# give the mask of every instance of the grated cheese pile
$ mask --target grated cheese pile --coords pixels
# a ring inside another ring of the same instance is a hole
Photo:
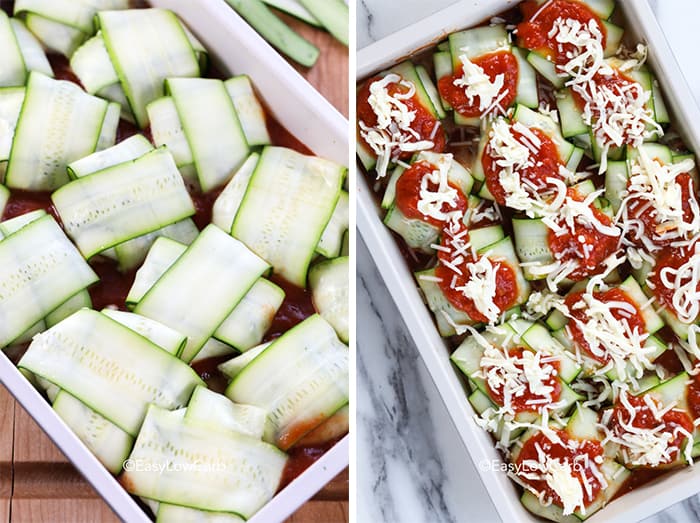
[[[596,372],[601,375],[613,369],[619,381],[635,381],[643,376],[644,371],[654,368],[652,358],[657,349],[654,345],[646,346],[646,342],[649,336],[648,332],[641,332],[636,328],[631,330],[629,322],[623,320],[625,315],[631,316],[637,314],[635,307],[626,301],[612,301],[604,302],[596,298],[593,293],[585,292],[581,296],[581,300],[574,305],[573,309],[584,309],[586,321],[582,321],[577,318],[572,318],[576,325],[581,331],[591,353],[596,357],[610,359],[609,363]],[[623,319],[619,319],[612,312],[616,310]]]
[[[494,302],[496,294],[496,278],[500,263],[493,263],[488,257],[482,256],[475,262],[466,264],[466,269],[469,276],[464,285],[455,287],[459,291],[466,297],[472,300],[475,306],[488,320],[492,324],[497,322],[501,313],[500,309]]]
[[[369,128],[361,119],[359,123],[361,136],[377,156],[377,179],[385,176],[389,165],[392,159],[396,159],[400,153],[406,151],[413,152],[432,149],[435,144],[429,140],[422,140],[418,132],[411,127],[416,115],[416,111],[409,111],[404,101],[412,98],[416,91],[415,85],[396,74],[390,74],[370,84],[370,94],[368,98],[368,103],[377,117],[377,125]],[[389,94],[388,87],[392,83],[408,88],[405,94],[397,93],[393,96]]]
[[[688,200],[692,217],[688,222],[685,216],[683,191],[677,180],[679,175],[691,172],[695,167],[695,162],[690,158],[674,164],[663,164],[656,158],[651,158],[647,150],[642,146],[638,151],[638,158],[629,162],[630,175],[627,189],[622,194],[623,198],[616,220],[621,224],[637,228],[636,237],[641,240],[645,248],[651,253],[660,250],[659,241],[672,240],[677,247],[679,242],[691,240],[700,233],[700,208],[694,189],[694,183],[691,182],[691,196]],[[643,225],[631,223],[639,221],[630,216],[634,209],[638,212],[648,208],[652,209],[651,212],[657,225],[651,238],[644,230]]]
[[[670,431],[663,419],[664,415],[675,408],[674,403],[661,407],[651,395],[647,394],[643,396],[644,402],[658,424],[651,428],[643,428],[635,426],[634,421],[639,411],[629,400],[627,393],[623,390],[618,397],[628,416],[627,420],[620,413],[615,421],[619,425],[619,430],[613,430],[606,426],[611,422],[613,410],[607,411],[603,419],[603,428],[606,433],[605,443],[609,441],[620,446],[620,452],[626,464],[634,466],[647,466],[654,467],[672,462],[676,453],[680,453],[682,449],[673,443],[680,434],[689,441],[685,446],[685,458],[692,463],[693,435],[682,427],[676,426]]]
[[[449,221],[458,222],[463,216],[462,210],[456,209],[456,203],[459,195],[456,189],[449,185],[449,173],[453,159],[451,153],[437,156],[437,168],[431,172],[424,175],[421,181],[419,196],[417,207],[419,211],[424,215],[445,222]],[[443,211],[444,205],[455,210],[449,211]],[[431,186],[436,186],[436,190],[431,190]]]
[[[700,313],[700,241],[697,241],[694,246],[692,254],[688,260],[677,269],[670,267],[664,267],[659,274],[661,283],[667,288],[673,291],[672,301],[674,310],[679,320],[685,323],[691,323],[695,321]]]
[[[633,81],[622,86],[616,85],[612,87],[605,84],[600,80],[618,74],[612,66],[616,61],[605,61],[602,43],[602,35],[596,23],[592,19],[587,26],[573,19],[558,18],[555,22],[549,36],[555,37],[562,51],[564,44],[573,45],[575,52],[567,51],[567,62],[558,66],[561,75],[569,78],[565,84],[582,97],[584,102],[583,119],[587,126],[591,126],[595,137],[601,149],[601,161],[599,172],[604,173],[607,169],[607,156],[611,147],[627,145],[638,147],[646,140],[656,136],[663,136],[663,130],[655,120],[653,112],[649,106],[652,91],[646,91],[640,83]],[[643,45],[636,58],[619,63],[617,69],[626,73],[633,67],[639,67],[646,55]]]
[[[470,104],[474,104],[477,97],[479,102],[479,111],[484,115],[492,114],[498,108],[501,113],[505,113],[505,109],[499,105],[508,93],[508,89],[503,89],[505,81],[505,74],[498,74],[493,80],[484,72],[483,68],[471,61],[466,54],[462,54],[458,56],[462,64],[462,76],[454,80],[453,83],[456,87],[464,88],[464,92]],[[465,53],[469,50],[462,47],[461,51]]]

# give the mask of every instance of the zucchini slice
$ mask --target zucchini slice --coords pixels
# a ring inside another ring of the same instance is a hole
[[[55,80],[34,71],[29,77],[26,93],[17,125],[6,174],[6,184],[11,188],[36,191],[57,189],[68,181],[67,165],[96,151],[108,107],[106,101],[88,94],[71,82]]]
[[[213,225],[209,225],[144,296],[135,308],[134,312],[158,321],[186,335],[189,339],[180,356],[183,361],[190,362],[263,273],[269,269],[269,265],[242,244]]]
[[[318,315],[314,315],[288,331],[269,346],[239,373],[226,390],[226,397],[237,403],[255,405],[269,412],[264,439],[284,450],[288,449],[306,434],[315,428],[348,402],[348,366],[349,352],[347,347],[339,341],[333,327]],[[279,365],[285,365],[285,373],[278,372]]]
[[[23,227],[0,242],[0,264],[3,268],[0,278],[0,312],[0,346],[4,347],[77,293],[97,281],[98,277],[84,260],[53,218],[48,214]]]
[[[203,383],[190,367],[140,335],[99,312],[87,309],[82,309],[70,317],[36,337],[18,365],[33,372],[63,389],[131,435],[137,435],[150,404],[160,405],[165,408],[179,408],[187,403],[195,386]]]
[[[272,498],[278,487],[287,459],[286,455],[274,447],[255,438],[231,431],[216,429],[209,424],[197,423],[186,419],[183,411],[172,412],[153,406],[149,410],[130,457],[133,462],[143,463],[144,467],[137,470],[125,471],[121,478],[121,483],[130,493],[161,502],[210,511],[230,512],[249,518]],[[154,470],[163,470],[159,475]]]
[[[321,316],[333,326],[341,340],[345,343],[349,342],[349,290],[350,261],[348,257],[342,257],[331,260],[326,260],[312,267],[309,277],[309,281],[314,305]]]
[[[106,249],[156,230],[193,215],[195,208],[171,154],[163,147],[146,154],[135,161],[123,163],[73,181],[52,194],[51,198],[67,232],[74,240],[85,257],[89,258]]]
[[[319,241],[336,207],[346,172],[346,168],[327,160],[300,154],[290,149],[279,147],[266,147],[263,151],[233,224],[232,235],[272,265],[273,271],[299,287],[305,287],[308,268]]]
[[[165,80],[169,78],[179,78],[196,77],[200,75],[199,61],[190,41],[179,20],[171,11],[160,9],[135,9],[123,11],[101,11],[97,16],[106,47],[136,121],[141,128],[145,128],[149,122],[146,107],[149,103],[164,96]]]

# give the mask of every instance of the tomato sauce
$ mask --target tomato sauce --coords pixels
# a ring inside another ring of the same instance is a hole
[[[319,446],[305,447],[293,447],[287,451],[289,459],[284,469],[282,477],[278,491],[284,488],[318,460],[342,438],[337,438]]]
[[[561,64],[568,62],[577,52],[577,48],[571,43],[563,44],[557,41],[555,35],[550,36],[555,23],[559,18],[575,20],[588,27],[592,20],[596,25],[601,35],[601,43],[604,49],[606,42],[606,30],[598,16],[586,5],[582,2],[569,0],[553,0],[541,9],[537,2],[527,1],[521,4],[521,10],[526,20],[517,26],[517,33],[519,45],[533,51],[537,51],[553,59],[554,63]]]
[[[673,303],[674,289],[670,289],[663,284],[661,279],[661,275],[664,269],[668,268],[676,270],[688,262],[695,252],[695,243],[689,247],[667,248],[662,249],[657,256],[655,266],[653,271],[648,278],[653,293],[659,305],[665,307],[671,312],[677,315],[677,311]],[[688,283],[689,279],[682,279],[681,285]],[[696,290],[700,290],[699,284]]]
[[[667,246],[678,240],[678,235],[672,235],[664,237],[664,233],[676,229],[672,224],[669,228],[668,224],[659,223],[656,210],[653,201],[640,198],[630,200],[628,207],[630,218],[640,220],[643,225],[643,231],[637,231],[650,239],[656,246]],[[681,190],[681,197],[683,213],[683,221],[690,224],[693,220],[693,213],[691,205],[691,200],[697,200],[696,193],[693,180],[689,173],[682,173],[676,176],[675,181]],[[637,246],[644,246],[636,233],[631,239]]]
[[[419,138],[411,135],[406,138],[409,143],[426,140],[433,141],[432,151],[438,153],[445,151],[446,141],[444,130],[440,129],[435,131],[436,127],[441,125],[438,119],[427,109],[423,105],[416,94],[410,98],[401,100],[410,112],[414,112],[414,119],[410,127],[418,134]],[[378,122],[377,116],[368,101],[370,94],[370,85],[381,78],[376,76],[366,82],[357,93],[357,119],[362,122],[368,127],[376,127]],[[399,94],[405,94],[409,92],[408,88],[398,83],[390,83],[387,88],[387,92],[392,96]],[[410,151],[397,151],[392,155],[392,159],[409,159],[414,153]],[[358,133],[358,140],[362,141],[369,149],[369,145]]]
[[[510,107],[514,102],[517,95],[519,72],[518,61],[510,51],[500,51],[495,53],[491,53],[472,59],[472,63],[482,68],[485,73],[493,83],[499,75],[503,75],[504,82],[499,94],[506,92],[499,104],[504,109]],[[438,89],[441,95],[453,108],[458,113],[466,117],[481,117],[485,111],[480,110],[481,99],[478,95],[471,99],[466,95],[465,87],[456,86],[454,82],[463,76],[462,68],[450,76],[446,76],[438,79]]]
[[[692,434],[694,430],[693,422],[685,412],[680,410],[670,410],[664,414],[660,420],[656,418],[653,411],[647,404],[643,397],[629,395],[628,400],[636,412],[634,420],[626,407],[618,402],[615,406],[611,420],[611,429],[618,436],[624,435],[626,431],[622,424],[645,429],[655,429],[661,425],[664,427],[655,433],[670,433],[673,438],[668,445],[678,448],[670,453],[670,460],[661,463],[671,463],[676,460],[685,437],[682,433],[675,432],[679,427]]]
[[[431,216],[424,215],[418,208],[418,203],[420,199],[421,184],[424,177],[429,175],[439,168],[434,165],[426,161],[423,161],[412,164],[399,178],[396,185],[396,204],[399,209],[407,218],[421,220],[437,227],[443,227],[446,221],[437,219]],[[457,194],[453,206],[445,202],[440,210],[445,213],[460,210],[463,214],[467,209],[467,199],[459,188],[448,182],[451,188],[455,190]],[[438,184],[430,182],[428,182],[428,190],[433,192],[438,190]]]
[[[700,418],[700,374],[693,376],[687,390],[687,400],[689,409],[692,415],[694,420]]]
[[[585,477],[590,487],[590,492],[583,488],[584,498],[584,504],[587,506],[597,498],[603,487],[589,466],[582,465],[588,462],[576,457],[587,455],[590,462],[604,455],[604,449],[598,441],[585,440],[575,441],[564,430],[557,430],[556,433],[564,444],[552,442],[543,432],[538,432],[525,442],[517,459],[518,471],[519,478],[539,492],[544,492],[546,499],[551,499],[554,504],[561,506],[562,502],[557,493],[549,486],[545,480],[530,479],[524,476],[529,472],[536,472],[525,463],[530,460],[539,462],[539,455],[538,446],[548,456],[569,464],[575,476],[583,486]],[[571,448],[570,443],[575,443],[576,448]]]
[[[604,303],[613,302],[623,302],[628,304],[634,308],[635,313],[628,316],[626,311],[624,315],[619,307],[611,308],[611,313],[617,320],[628,323],[631,332],[638,331],[640,334],[646,332],[646,324],[640,311],[632,299],[621,288],[612,288],[606,291],[593,293],[594,298]],[[610,361],[610,356],[606,354],[602,356],[596,355],[591,351],[589,346],[577,321],[570,321],[568,327],[574,340],[578,346],[585,350],[590,357],[604,364]],[[579,292],[571,293],[565,298],[565,304],[568,308],[572,318],[583,323],[587,321],[586,308],[577,308],[573,306],[582,300],[583,291]]]
[[[531,153],[533,165],[524,167],[518,171],[522,183],[528,182],[536,187],[539,193],[555,188],[553,184],[546,182],[548,178],[562,179],[559,168],[564,165],[560,158],[557,147],[550,137],[536,127],[529,130],[541,141],[536,154]],[[502,169],[497,162],[503,158],[497,155],[489,142],[482,157],[482,164],[486,178],[487,187],[497,203],[501,205],[506,205],[507,195],[500,181],[500,174]],[[526,139],[523,134],[511,128],[511,133],[518,142],[523,143]]]
[[[549,245],[557,260],[563,263],[576,259],[579,263],[577,268],[567,277],[573,281],[579,281],[600,272],[602,262],[617,250],[618,242],[618,237],[605,235],[593,226],[587,226],[574,221],[573,231],[563,221],[559,224],[568,229],[562,234],[558,235],[551,228],[548,233],[548,239]],[[595,219],[606,226],[611,226],[612,220],[604,213],[591,205]],[[576,190],[569,188],[568,193],[569,197],[578,201],[585,200]]]
[[[516,413],[521,412],[539,412],[542,406],[548,404],[539,404],[539,408],[530,403],[539,400],[545,400],[549,401],[551,397],[533,393],[528,385],[526,391],[520,395],[511,397],[511,406]],[[561,391],[561,387],[555,373],[550,375],[547,379],[541,380],[544,386],[552,387],[551,402],[558,402]],[[504,405],[504,386],[493,389],[487,380],[486,384],[491,398],[499,405]],[[522,347],[517,347],[509,350],[509,356],[521,359],[526,349]],[[552,361],[545,364],[554,368],[558,373],[560,366],[559,361]],[[515,363],[515,366],[522,372],[524,366],[520,363]],[[484,370],[487,372],[494,367],[490,367]]]
[[[445,262],[452,263],[452,252],[438,251],[438,257],[440,261],[435,270],[436,277],[441,279],[438,284],[447,299],[453,306],[467,314],[473,321],[488,323],[489,319],[476,307],[474,300],[465,296],[458,288],[464,286],[469,280],[471,273],[467,268],[467,264],[478,262],[479,256],[474,256],[469,249],[463,256],[464,260],[458,267],[461,271],[461,276],[447,266]],[[503,312],[514,306],[517,299],[519,290],[514,269],[506,261],[493,261],[496,267],[496,292],[492,302]],[[449,235],[445,234],[442,240],[442,246],[451,249],[449,241]]]

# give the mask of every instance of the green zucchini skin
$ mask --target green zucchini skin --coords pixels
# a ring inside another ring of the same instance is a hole
[[[292,30],[279,18],[260,0],[226,0],[229,5],[255,29],[260,35],[279,51],[305,67],[312,67],[316,62],[320,53],[319,49]]]

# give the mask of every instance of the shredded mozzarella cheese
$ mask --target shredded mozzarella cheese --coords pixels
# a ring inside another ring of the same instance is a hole
[[[369,128],[361,119],[359,123],[361,136],[377,156],[377,179],[385,176],[391,160],[396,158],[400,152],[408,151],[412,152],[433,149],[434,143],[429,140],[421,140],[420,134],[411,127],[416,115],[416,111],[409,111],[404,101],[410,99],[415,95],[416,89],[413,83],[404,79],[400,76],[392,73],[387,75],[371,84],[368,102],[377,117],[377,125]],[[397,93],[393,96],[389,94],[388,86],[395,83],[409,89],[403,94]]]
[[[462,64],[462,76],[455,79],[453,83],[456,87],[460,87],[464,88],[464,92],[470,104],[473,104],[477,96],[479,100],[479,111],[483,114],[489,114],[499,101],[498,98],[503,98],[507,94],[507,90],[502,91],[505,83],[505,77],[502,73],[496,76],[493,80],[486,74],[482,68],[471,61],[466,54],[462,54],[458,56]],[[460,50],[465,53],[468,49],[464,48]]]

